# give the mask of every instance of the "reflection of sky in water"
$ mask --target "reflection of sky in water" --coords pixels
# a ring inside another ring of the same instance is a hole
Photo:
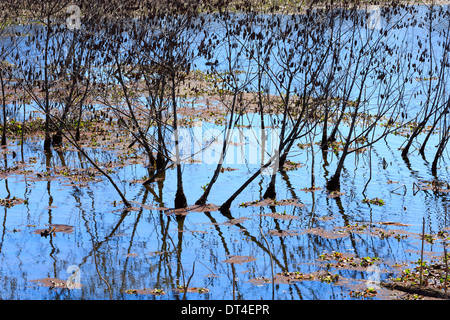
[[[136,289],[161,287],[173,297],[173,287],[181,278],[172,244],[165,235],[168,231],[176,246],[180,248],[185,273],[191,273],[193,260],[198,260],[191,286],[206,287],[212,291],[204,295],[190,294],[196,298],[231,299],[232,293],[230,264],[221,263],[230,255],[252,255],[258,260],[240,265],[235,265],[238,276],[237,289],[244,298],[271,298],[270,286],[257,287],[247,282],[251,277],[270,277],[270,261],[259,229],[264,230],[275,256],[275,272],[300,270],[305,273],[316,271],[315,259],[324,252],[336,251],[354,253],[360,256],[378,256],[383,261],[396,262],[417,260],[418,254],[408,252],[420,249],[420,242],[412,236],[400,242],[393,238],[383,239],[361,234],[335,239],[328,239],[301,232],[310,227],[330,229],[348,224],[387,221],[401,222],[412,227],[390,227],[417,233],[421,231],[421,219],[425,216],[429,230],[435,233],[446,225],[447,195],[436,196],[431,192],[420,191],[414,195],[413,182],[433,179],[427,165],[422,158],[414,154],[410,157],[410,169],[399,156],[398,148],[405,138],[391,136],[386,144],[383,140],[375,144],[372,155],[372,178],[366,192],[368,198],[382,198],[387,205],[381,206],[363,204],[361,191],[369,177],[369,159],[367,153],[350,156],[346,162],[340,190],[346,194],[339,199],[329,199],[323,189],[309,194],[300,189],[310,186],[310,154],[307,149],[294,148],[289,159],[305,165],[277,177],[277,199],[298,198],[306,207],[279,206],[275,208],[265,207],[239,207],[241,203],[259,199],[265,190],[270,177],[260,176],[238,197],[231,208],[231,217],[217,212],[206,213],[191,212],[184,218],[169,216],[162,212],[145,208],[121,216],[120,205],[114,206],[119,197],[105,179],[102,183],[89,183],[83,187],[69,185],[70,180],[34,181],[35,173],[10,177],[1,181],[3,191],[0,197],[6,198],[6,183],[11,197],[28,198],[28,204],[17,205],[8,209],[1,207],[3,215],[0,259],[3,291],[2,298],[105,298],[109,295],[95,268],[93,246],[97,248],[95,253],[100,273],[111,283],[114,298],[138,298],[124,293],[128,289]],[[139,184],[127,182],[148,174],[141,164],[115,169],[113,176],[127,196],[137,207],[142,203],[156,207],[172,207],[176,189],[176,170],[167,170],[165,181],[154,182],[147,190]],[[239,170],[223,172],[213,188],[208,202],[220,205],[258,168],[258,164],[240,163],[223,165]],[[306,281],[290,285],[280,285],[276,293],[277,298],[294,299],[331,298],[337,295],[343,299],[349,298],[339,286],[330,287],[319,281]],[[183,184],[188,203],[193,204],[212,175],[216,164],[183,163]],[[28,280],[50,277],[68,279],[67,268],[71,265],[80,265],[83,290],[64,291],[31,285]],[[323,188],[337,161],[335,153],[327,152],[325,159],[316,147],[316,185]],[[31,232],[45,227],[47,223],[74,225],[74,232],[45,238]],[[45,167],[46,161],[39,148],[34,152],[31,145],[25,149],[26,157],[34,156],[38,158],[34,166],[36,172],[50,171]],[[68,152],[62,155],[67,166],[80,167],[77,152]],[[283,211],[299,218],[291,220],[274,219],[259,214]],[[298,231],[299,235],[287,237],[267,236],[268,230],[285,230]],[[103,163],[111,160],[109,153],[96,151],[95,159]],[[63,163],[61,157],[55,151],[48,164],[58,167]],[[358,279],[365,276],[362,272],[342,271],[341,275]],[[402,184],[408,188],[405,196],[389,192]],[[441,251],[440,244],[426,245],[426,250]],[[444,162],[440,171],[442,177],[449,175]],[[227,223],[231,218],[239,219],[236,224]],[[216,278],[205,277],[212,272],[220,277]],[[13,166],[14,162],[8,154],[8,165]],[[19,146],[11,146],[19,154]],[[387,184],[389,179],[398,183]],[[388,165],[383,167],[383,157]]]

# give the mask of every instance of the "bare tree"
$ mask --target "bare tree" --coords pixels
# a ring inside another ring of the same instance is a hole
[[[247,46],[251,37],[255,35],[251,29],[252,23],[252,19],[251,15],[244,14],[237,16],[230,14],[230,12],[220,10],[220,14],[217,18],[217,24],[222,26],[222,31],[218,34],[214,33],[209,36],[219,43],[222,50],[215,49],[215,55],[222,56],[224,63],[218,64],[209,62],[211,69],[211,74],[214,75],[221,86],[218,93],[224,97],[220,102],[226,111],[227,122],[223,131],[223,138],[221,151],[218,158],[218,162],[212,177],[206,185],[203,193],[196,202],[197,205],[205,205],[208,197],[214,184],[217,180],[222,169],[231,140],[235,131],[235,126],[246,109],[242,97],[251,80],[253,72],[251,61],[252,56],[246,55],[242,48]]]

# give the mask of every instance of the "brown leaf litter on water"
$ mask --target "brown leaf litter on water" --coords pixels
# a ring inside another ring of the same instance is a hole
[[[445,299],[449,299],[450,295],[448,295],[448,261],[449,255],[446,256],[442,253],[429,261],[425,260],[421,264],[420,260],[416,261],[413,268],[409,267],[403,270],[399,277],[393,277],[381,283],[382,287],[397,291],[403,292],[404,296],[400,299],[422,299],[426,298]],[[447,282],[445,280],[447,276]]]
[[[203,234],[207,234],[209,232],[202,230],[182,230],[178,229],[178,232],[188,232],[192,234],[199,233]]]
[[[330,198],[335,198],[339,197],[343,195],[346,195],[344,194],[346,193],[337,191],[333,191],[329,193],[328,193],[327,197]]]
[[[323,190],[319,187],[306,187],[299,190],[302,190],[300,191],[309,192],[313,192]]]
[[[298,273],[296,276],[290,277],[278,274],[275,275],[274,279],[265,277],[256,277],[249,280],[248,282],[254,285],[260,286],[262,285],[271,284],[272,282],[276,284],[290,284],[296,282],[294,281],[310,280],[314,280],[316,277],[312,274],[306,274]]]
[[[319,256],[317,260],[320,264],[324,264],[328,268],[344,269],[348,269],[360,271],[367,271],[367,268],[373,266],[378,266],[381,262],[378,257],[368,257],[370,256],[363,257],[359,257],[355,254],[343,252],[337,252],[335,251],[331,253],[324,253]],[[384,272],[379,269],[378,268],[379,272]]]
[[[264,216],[271,217],[275,219],[289,220],[296,219],[300,219],[298,218],[300,217],[291,215],[284,213],[280,213],[276,212],[274,213],[270,213],[260,214],[260,216]]]
[[[148,256],[149,255],[153,257],[166,253],[168,253],[168,251],[151,251],[153,252],[148,252]]]
[[[390,226],[390,225],[399,226],[410,226],[397,222],[383,222],[373,223],[357,222],[353,224],[348,224],[344,226],[338,227],[333,227],[333,232],[343,233],[347,233],[348,236],[352,233],[362,234],[366,234],[372,236],[380,237],[382,239],[391,238],[395,238],[398,240],[406,238],[410,235],[414,235],[415,234],[407,231],[408,230],[396,229],[387,229],[380,227],[376,227],[375,224],[385,225]]]
[[[434,192],[449,193],[450,191],[450,186],[448,183],[439,181],[437,180],[431,180],[429,181],[420,181],[416,184],[413,185],[413,190],[419,190],[424,191],[429,190]]]
[[[301,234],[308,234],[317,235],[323,238],[332,239],[337,239],[349,236],[349,232],[345,230],[340,229],[334,230],[329,230],[322,228],[310,228],[301,232]]]
[[[160,211],[166,211],[170,210],[170,208],[162,206],[161,207],[157,207],[152,205],[148,205],[144,204],[145,205],[141,205],[144,209]]]
[[[134,206],[130,207],[132,208],[132,211],[138,211],[142,208],[149,210],[154,210],[165,211],[170,210],[170,208],[161,206],[159,207],[156,206],[156,204],[144,204],[137,201],[130,200],[129,202]],[[119,201],[118,204],[123,204],[123,201]]]
[[[403,226],[413,226],[409,224],[404,224],[399,222],[395,222],[387,221],[385,222],[381,221],[379,222],[378,223],[378,224],[385,225]]]
[[[206,204],[204,205],[196,205],[189,207],[189,211],[196,212],[204,212],[219,211],[220,207],[214,204]]]
[[[281,168],[285,171],[290,171],[295,170],[304,166],[303,164],[294,162],[290,160],[288,160],[283,164],[283,168]]]
[[[310,229],[298,230],[291,230],[293,229],[283,230],[279,229],[273,230],[269,230],[269,235],[274,236],[284,237],[293,236],[298,236],[304,234],[310,234],[319,236],[324,238],[331,239],[336,239],[349,236],[349,233],[343,230],[329,230],[322,228],[308,228]]]
[[[219,207],[213,204],[206,204],[204,205],[195,205],[189,206],[185,208],[180,208],[174,209],[174,208],[166,210],[165,209],[165,214],[169,215],[173,214],[176,215],[180,215],[184,216],[190,213],[191,212],[205,212],[218,211]],[[158,210],[162,210],[160,209],[158,208]]]
[[[130,294],[151,295],[155,295],[157,296],[166,294],[166,292],[161,289],[153,289],[145,288],[143,289],[129,289],[125,291],[125,293]]]
[[[185,291],[188,293],[198,293],[202,294],[206,293],[210,291],[208,288],[202,287],[188,287],[186,290],[183,286],[179,286],[173,291],[180,293],[184,293]]]
[[[356,279],[352,279],[351,285],[344,284],[344,286],[350,287],[349,296],[356,299],[362,299],[362,300],[371,298],[375,297],[382,300],[388,300],[397,299],[402,296],[401,292],[397,291],[393,291],[368,282],[367,280]]]
[[[227,255],[228,259],[227,259],[221,262],[224,263],[239,264],[251,262],[257,260],[255,257],[251,256],[233,255]]]
[[[271,236],[277,236],[281,237],[292,236],[297,236],[302,234],[302,232],[298,230],[269,230],[268,234]]]
[[[5,179],[9,177],[10,176],[14,175],[29,174],[30,172],[31,171],[24,169],[27,167],[23,164],[19,164],[21,165],[15,165],[11,167],[3,168],[0,169],[0,178]]]
[[[424,258],[434,258],[439,255],[439,253],[435,251],[422,250],[418,249],[414,250],[415,249],[405,249],[404,252],[410,254],[416,254],[421,255],[419,254],[423,253]]]
[[[68,281],[55,278],[44,278],[40,279],[30,280],[31,282],[36,283],[36,285],[52,288],[70,289],[81,288],[82,284],[80,283],[71,283],[70,287],[67,286],[67,282]]]
[[[126,254],[126,257],[131,257],[132,258],[140,256],[139,255],[135,253],[130,253]]]
[[[328,271],[322,271],[324,270],[307,273],[303,273],[298,271],[288,272],[287,271],[276,274],[273,279],[265,277],[258,277],[250,279],[248,282],[254,285],[264,285],[273,283],[278,284],[292,284],[296,282],[303,281],[318,281],[331,284],[334,284],[342,280],[342,278],[339,274],[335,273],[334,274]]]
[[[42,229],[38,229],[33,232],[35,234],[39,234],[46,237],[49,235],[55,236],[55,233],[59,232],[69,234],[73,232],[73,226],[62,224],[48,224],[48,228]]]
[[[376,227],[372,224],[358,223],[353,224],[348,224],[344,226],[336,226],[330,229],[326,229],[321,227],[315,227],[298,230],[291,229],[287,230],[278,229],[269,231],[269,235],[285,237],[288,236],[296,236],[304,234],[309,234],[319,236],[328,239],[337,239],[349,236],[353,233],[361,234],[365,234],[383,239],[390,238],[394,238],[398,240],[404,239],[410,236],[417,236],[417,235],[406,230],[396,229],[385,229],[380,227]],[[386,222],[384,225],[409,226],[405,224],[393,222]]]
[[[251,219],[247,217],[240,217],[238,218],[234,218],[229,220],[222,223],[220,224],[225,225],[233,225],[240,224],[244,223],[244,221]]]
[[[287,206],[287,205],[299,207],[303,207],[306,205],[301,203],[300,203],[298,199],[290,199],[278,200],[268,199],[265,199],[261,200],[253,200],[255,201],[241,203],[239,206],[241,207],[258,206]]]
[[[10,208],[16,205],[25,203],[25,200],[20,198],[12,197],[14,198],[10,198],[0,199],[0,206],[3,206],[7,208]]]
[[[124,292],[128,294],[150,295],[158,296],[162,295],[166,295],[166,292],[162,289],[152,288],[154,289],[147,288],[143,288],[145,289],[129,289]],[[179,286],[172,291],[179,293],[184,293],[185,291],[188,293],[198,293],[202,294],[206,293],[210,291],[208,288],[202,287],[189,287],[185,289],[183,286]]]
[[[222,173],[226,171],[235,171],[239,169],[235,168],[227,167],[222,167],[220,171],[222,172],[220,173]]]
[[[119,213],[128,212],[139,211],[140,209],[139,207],[135,207],[131,206],[129,207],[124,207],[126,208],[121,207],[117,209],[110,211],[112,213]],[[116,207],[116,205],[118,204],[114,203],[114,207]],[[122,204],[123,202],[121,201],[118,203]]]

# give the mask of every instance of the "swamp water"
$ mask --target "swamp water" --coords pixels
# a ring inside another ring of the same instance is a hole
[[[276,176],[277,203],[253,203],[261,199],[270,180],[270,176],[260,176],[237,197],[228,214],[222,214],[212,206],[210,211],[193,209],[177,214],[171,211],[176,190],[176,169],[167,170],[164,177],[146,187],[140,183],[149,175],[138,149],[130,152],[120,147],[112,148],[110,138],[116,142],[121,137],[99,132],[94,139],[88,135],[89,154],[105,167],[134,206],[133,210],[125,211],[114,188],[103,178],[72,147],[45,156],[42,151],[42,136],[26,138],[22,149],[18,140],[9,139],[7,147],[1,150],[1,184],[0,271],[1,299],[182,299],[183,291],[179,288],[190,279],[186,299],[277,299],[281,300],[322,299],[356,299],[351,293],[373,287],[411,267],[420,258],[422,223],[425,218],[425,233],[431,237],[424,245],[426,261],[443,252],[442,238],[437,235],[449,227],[447,212],[449,205],[447,188],[434,189],[429,183],[436,178],[431,174],[430,163],[414,151],[407,160],[401,158],[399,149],[405,141],[405,135],[391,135],[379,141],[368,151],[353,154],[347,158],[341,180],[340,195],[331,195],[325,191],[325,184],[334,170],[340,153],[331,151],[322,153],[316,145],[314,151],[315,186],[321,188],[311,192],[311,153],[306,141],[299,140],[289,155],[292,167]],[[244,160],[223,164],[227,169],[220,175],[209,196],[208,203],[220,206],[260,165],[248,160],[253,155],[243,151]],[[184,192],[190,207],[200,197],[215,168],[215,164],[187,162],[182,163]],[[440,181],[448,181],[449,172],[446,155],[441,161],[438,172]],[[390,299],[393,292],[380,288],[371,299]],[[258,116],[253,114],[254,120],[242,120],[241,127],[258,128]],[[432,155],[439,138],[434,134],[427,145]],[[202,130],[213,128],[223,130],[223,124],[202,123]],[[243,142],[229,147],[237,153],[247,143]],[[340,266],[335,262],[343,257],[353,257]],[[383,200],[377,203],[365,203],[364,198]],[[272,288],[272,264],[275,277]]]
[[[270,177],[262,175],[237,198],[228,214],[223,214],[213,208],[208,212],[187,211],[182,214],[170,213],[176,189],[176,170],[167,170],[165,177],[145,187],[140,183],[149,172],[130,155],[122,157],[127,165],[105,165],[120,158],[114,149],[91,149],[90,154],[111,170],[111,174],[135,208],[125,212],[113,187],[100,176],[86,173],[87,163],[73,150],[54,152],[51,157],[42,155],[40,138],[30,139],[24,144],[24,167],[22,167],[20,146],[12,140],[2,152],[3,169],[1,198],[23,199],[1,207],[3,213],[0,243],[2,299],[156,299],[177,299],[182,297],[179,288],[193,273],[187,299],[233,299],[268,299],[272,297],[271,254],[275,273],[304,274],[306,279],[289,281],[280,275],[275,278],[275,299],[351,299],[349,292],[366,288],[368,281],[383,280],[401,273],[401,269],[420,259],[422,219],[426,219],[426,233],[432,235],[436,241],[425,243],[425,259],[431,259],[433,254],[442,253],[443,247],[436,234],[447,227],[448,192],[424,188],[434,178],[425,159],[413,154],[406,163],[398,154],[405,137],[392,135],[372,147],[372,176],[366,190],[366,197],[383,199],[384,205],[363,202],[364,197],[361,193],[370,176],[368,152],[353,154],[346,163],[341,185],[341,197],[331,197],[324,187],[338,155],[331,151],[323,153],[315,147],[315,174],[317,190],[310,192],[311,152],[302,145],[296,146],[288,160],[297,165],[277,177],[277,203],[270,205],[253,205],[252,201],[261,199]],[[214,185],[208,203],[221,205],[259,166],[244,161],[236,164],[224,163],[225,170]],[[183,183],[188,204],[192,205],[203,192],[202,188],[212,175],[216,165],[183,162]],[[370,258],[370,269],[358,261],[358,266],[343,268],[328,266],[324,255],[332,258],[334,254],[349,254],[357,258]],[[441,179],[448,176],[448,165],[443,160],[440,171]],[[66,289],[68,278],[81,284],[81,288]],[[50,226],[56,228],[49,236],[42,232]],[[281,201],[296,199],[295,205]],[[242,148],[245,142],[229,148]],[[233,273],[235,277],[235,288],[233,293]]]

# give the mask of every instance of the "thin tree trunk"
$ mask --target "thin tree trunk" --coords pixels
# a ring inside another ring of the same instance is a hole
[[[401,156],[403,157],[407,157],[409,152],[409,150],[416,137],[419,135],[425,126],[426,122],[426,120],[425,120],[418,124],[418,125],[414,130],[410,136],[408,141],[405,147],[402,151]],[[428,119],[427,116],[426,119]]]
[[[116,62],[118,74],[117,79],[122,87],[124,93],[125,99],[128,109],[130,113],[130,117],[138,132],[138,134],[132,134],[139,142],[145,150],[149,159],[150,166],[155,166],[155,160],[151,149],[146,136],[145,132],[143,132],[135,115],[133,109],[129,96],[127,88],[124,82],[121,69],[121,65],[118,60],[118,58],[116,55]]]
[[[172,78],[172,100],[174,116],[173,115],[174,122],[173,126],[175,138],[176,159],[177,181],[177,189],[175,197],[175,208],[182,208],[187,207],[187,201],[183,189],[181,161],[180,157],[179,148],[179,137],[177,125],[177,107],[175,91],[176,90],[175,83],[175,73]]]
[[[159,170],[165,167],[167,163],[167,160],[165,160],[164,147],[164,136],[162,130],[163,125],[162,122],[162,111],[161,109],[163,104],[165,85],[165,80],[163,79],[161,83],[161,89],[160,87],[161,93],[159,99],[160,99],[160,103],[159,110],[155,110],[156,115],[157,119],[157,124],[158,144],[156,162],[156,170]]]
[[[443,138],[442,139],[439,145],[432,163],[432,167],[431,170],[433,175],[436,176],[437,174],[437,165],[439,160],[443,153],[450,137],[447,136]]]
[[[220,210],[223,214],[224,213],[228,212],[231,205],[231,204],[240,193],[257,177],[259,176],[261,172],[271,165],[271,164],[274,160],[276,156],[272,156],[268,161],[250,177],[238,190],[221,205]]]
[[[233,98],[231,112],[229,122],[226,131],[224,132],[225,138],[223,142],[220,160],[214,172],[213,176],[210,181],[201,197],[196,201],[195,205],[205,205],[210,192],[213,185],[216,181],[221,171],[226,154],[228,144],[234,123],[233,119],[234,115],[236,102],[237,90],[235,90]]]
[[[97,170],[110,181],[110,182],[121,198],[126,207],[131,207],[131,204],[126,198],[122,192],[114,181],[109,174],[108,174],[98,166],[96,162],[88,156],[88,155],[84,150],[76,141],[69,129],[66,127],[67,134],[65,133],[64,132],[62,128],[58,128],[64,137],[89,161],[95,168]],[[54,125],[58,125],[55,123],[59,123],[64,125],[66,124],[62,123],[60,119],[54,119],[57,121],[52,121],[50,118],[49,120],[53,122]],[[47,154],[50,155],[52,154]]]
[[[4,86],[3,71],[3,67],[0,71],[0,77],[2,94],[3,118],[3,127],[2,134],[1,145],[6,145],[6,123],[7,125],[6,116],[6,106],[5,95]]]
[[[290,96],[290,90],[293,79],[293,76],[290,76],[286,91],[286,95],[284,101],[284,108],[283,117],[280,140],[278,148],[278,155],[282,154],[283,150],[282,150],[285,145],[284,140],[287,124],[289,120],[288,119]],[[276,175],[278,170],[274,170],[272,174],[270,182],[268,187],[266,191],[263,196],[264,199],[275,199],[276,197],[275,182],[276,184]],[[287,152],[283,155],[285,156],[284,161],[287,155]],[[278,169],[280,168],[280,161],[279,165]]]
[[[44,81],[45,101],[44,109],[45,113],[45,125],[44,152],[47,153],[51,152],[51,147],[50,124],[50,111],[49,90],[48,67],[48,53],[50,37],[51,28],[50,23],[50,16],[47,16],[47,21],[46,38],[45,42],[44,61]]]

